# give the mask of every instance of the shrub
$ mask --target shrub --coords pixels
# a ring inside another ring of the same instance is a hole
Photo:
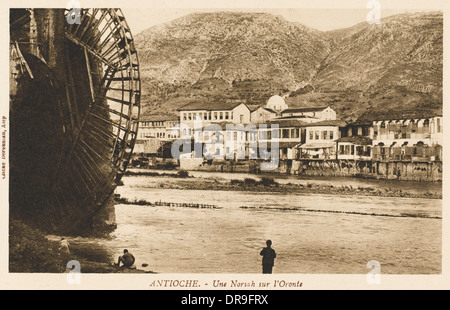
[[[248,186],[253,186],[257,184],[257,181],[255,179],[251,178],[245,178],[244,180],[244,184]]]
[[[185,178],[190,176],[189,175],[188,171],[184,170],[180,170],[179,172],[178,170],[177,176],[181,178]]]
[[[244,182],[240,180],[235,179],[231,179],[230,182],[231,185],[242,185]]]
[[[278,184],[273,178],[269,177],[262,177],[260,183],[261,184],[264,186],[271,186],[273,185],[278,186]]]

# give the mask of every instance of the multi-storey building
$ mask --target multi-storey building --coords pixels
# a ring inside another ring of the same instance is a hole
[[[156,154],[163,143],[177,139],[179,137],[178,122],[178,118],[174,116],[160,115],[145,115],[140,118],[139,124],[138,137],[136,141],[134,152],[137,153]]]
[[[395,160],[418,161],[429,161],[442,160],[442,148],[443,136],[442,115],[436,113],[432,111],[423,111],[416,110],[412,111],[408,111],[380,113],[369,115],[365,115],[361,118],[371,123],[370,138],[372,139],[373,153],[372,160]]]
[[[270,150],[275,145],[279,148],[279,159],[295,159],[296,155],[296,151],[295,147],[301,145],[305,140],[305,130],[308,123],[295,119],[274,119],[264,124],[265,127],[259,126],[258,143]],[[277,144],[272,143],[276,141]]]
[[[183,106],[178,109],[180,118],[180,124],[185,124],[190,128],[194,128],[196,124],[201,124],[201,126],[206,126],[212,123],[219,123],[224,122],[238,124],[246,124],[250,123],[250,109],[243,103],[229,102],[225,102],[218,104],[210,102],[199,101],[190,103]]]
[[[305,141],[303,144],[298,147],[300,151],[300,159],[324,159],[324,160],[336,158],[336,145],[335,141],[341,137],[346,124],[345,122],[338,120],[325,120],[322,121],[310,123],[306,126]]]

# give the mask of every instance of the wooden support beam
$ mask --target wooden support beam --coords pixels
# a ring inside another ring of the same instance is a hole
[[[86,64],[87,73],[88,77],[92,103],[95,103],[95,95],[93,83],[91,70],[90,65],[88,52],[86,47],[84,47],[85,62]]]

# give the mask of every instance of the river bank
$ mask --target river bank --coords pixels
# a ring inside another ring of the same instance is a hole
[[[300,194],[324,194],[347,195],[368,196],[391,197],[419,198],[442,199],[442,191],[413,191],[391,186],[387,186],[383,188],[378,188],[374,185],[336,185],[317,182],[313,179],[302,181],[286,179],[280,180],[265,176],[257,177],[252,175],[244,176],[235,179],[228,177],[226,178],[216,174],[209,177],[191,175],[195,172],[183,172],[183,178],[180,179],[179,172],[172,175],[166,172],[159,174],[158,177],[153,178],[154,174],[149,173],[148,171],[143,170],[133,172],[132,176],[145,179],[146,186],[150,188],[190,190],[233,191],[263,192],[284,193],[289,194],[293,193]],[[122,180],[127,183],[127,176]]]
[[[47,236],[42,232],[28,226],[19,220],[14,219],[10,219],[9,242],[9,271],[20,273],[67,273],[71,271],[74,266],[68,266],[68,262],[73,261],[79,261],[80,273],[152,273],[154,272],[137,269],[125,269],[114,266],[111,260],[111,255],[107,249],[93,244],[88,244],[81,242],[76,242],[76,237],[65,237],[68,241],[70,245],[70,253],[67,253],[59,244],[60,236],[51,235]]]

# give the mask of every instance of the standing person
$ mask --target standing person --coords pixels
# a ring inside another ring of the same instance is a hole
[[[130,253],[129,253],[127,249],[124,249],[123,253],[125,254],[119,257],[117,266],[120,267],[120,264],[122,261],[123,267],[130,268],[132,267],[135,261],[135,257]]]
[[[63,237],[60,241],[59,244],[61,250],[68,254],[70,254],[70,248],[69,250],[70,245],[68,241]]]
[[[261,256],[263,256],[262,260],[262,264],[263,274],[270,274],[272,273],[272,269],[274,265],[274,259],[276,258],[276,254],[275,249],[271,248],[272,242],[271,240],[267,240],[266,243],[267,247],[264,248],[260,253]]]

